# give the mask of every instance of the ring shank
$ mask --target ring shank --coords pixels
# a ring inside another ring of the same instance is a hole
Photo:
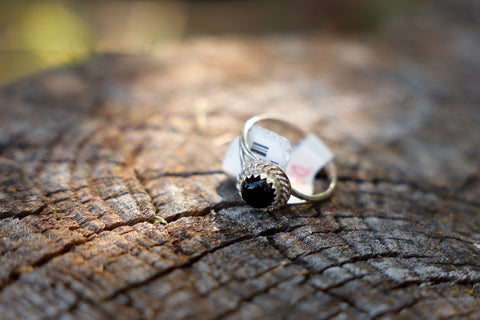
[[[258,123],[258,122],[267,120],[277,122],[291,127],[302,133],[305,137],[304,131],[288,122],[280,119],[277,119],[271,116],[265,115],[257,115],[246,121],[240,137],[241,159],[242,163],[253,160],[258,160],[258,158],[253,154],[248,145],[248,134],[252,127]],[[319,201],[329,197],[333,192],[336,186],[338,179],[336,166],[333,160],[324,167],[330,180],[329,186],[324,191],[312,195],[308,195],[301,192],[292,187],[291,192],[292,195],[300,199],[310,201]]]

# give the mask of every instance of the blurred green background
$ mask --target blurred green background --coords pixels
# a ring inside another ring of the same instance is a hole
[[[19,0],[0,2],[0,85],[53,66],[78,64],[94,54],[101,53],[116,53],[129,54],[154,52],[161,49],[162,44],[178,41],[197,35],[232,34],[259,34],[279,32],[314,32],[321,31],[351,33],[376,33],[385,23],[399,18],[406,19],[410,10],[425,4],[425,1],[405,0],[345,0],[341,1],[325,0],[311,0],[289,1],[282,0],[232,1],[73,1],[59,0],[45,1]]]

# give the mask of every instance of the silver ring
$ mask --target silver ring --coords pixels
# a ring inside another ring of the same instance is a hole
[[[333,160],[326,165],[325,169],[330,181],[329,186],[322,192],[311,195],[305,194],[291,187],[290,181],[284,171],[276,164],[260,159],[252,152],[247,139],[251,128],[259,122],[264,120],[273,121],[291,127],[305,136],[304,131],[286,121],[274,118],[267,115],[257,115],[246,121],[240,136],[240,157],[242,168],[241,172],[237,178],[237,188],[243,200],[251,206],[260,209],[269,211],[278,209],[286,205],[291,195],[306,201],[319,201],[328,198],[333,192],[337,183],[337,172],[335,164]]]

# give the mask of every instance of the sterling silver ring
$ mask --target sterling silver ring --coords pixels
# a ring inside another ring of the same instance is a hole
[[[265,115],[259,115],[253,117],[246,121],[240,136],[240,158],[242,169],[237,178],[237,188],[242,198],[246,203],[255,208],[268,211],[276,210],[286,205],[291,195],[296,197],[305,201],[319,201],[328,198],[333,192],[337,183],[337,171],[333,159],[325,166],[325,170],[329,179],[329,186],[322,192],[310,195],[301,192],[292,187],[289,179],[285,172],[276,164],[268,161],[262,160],[253,153],[247,139],[250,131],[258,122],[267,120],[279,123],[288,126],[305,135],[301,129],[283,120],[278,119]]]

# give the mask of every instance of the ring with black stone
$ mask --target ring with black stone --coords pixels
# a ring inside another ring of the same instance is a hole
[[[247,142],[248,133],[253,126],[261,121],[266,120],[278,122],[293,127],[288,122],[264,115],[260,115],[253,117],[246,121],[240,137],[240,158],[242,165],[242,170],[237,179],[237,188],[242,198],[246,203],[255,208],[269,211],[278,209],[286,205],[291,195],[306,201],[320,201],[330,196],[334,191],[337,181],[337,174],[335,165],[332,160],[325,168],[330,179],[330,183],[326,190],[316,194],[310,195],[305,194],[291,187],[290,181],[284,171],[277,165],[267,161],[259,159],[250,149]],[[296,127],[294,128],[303,133],[303,131]]]

